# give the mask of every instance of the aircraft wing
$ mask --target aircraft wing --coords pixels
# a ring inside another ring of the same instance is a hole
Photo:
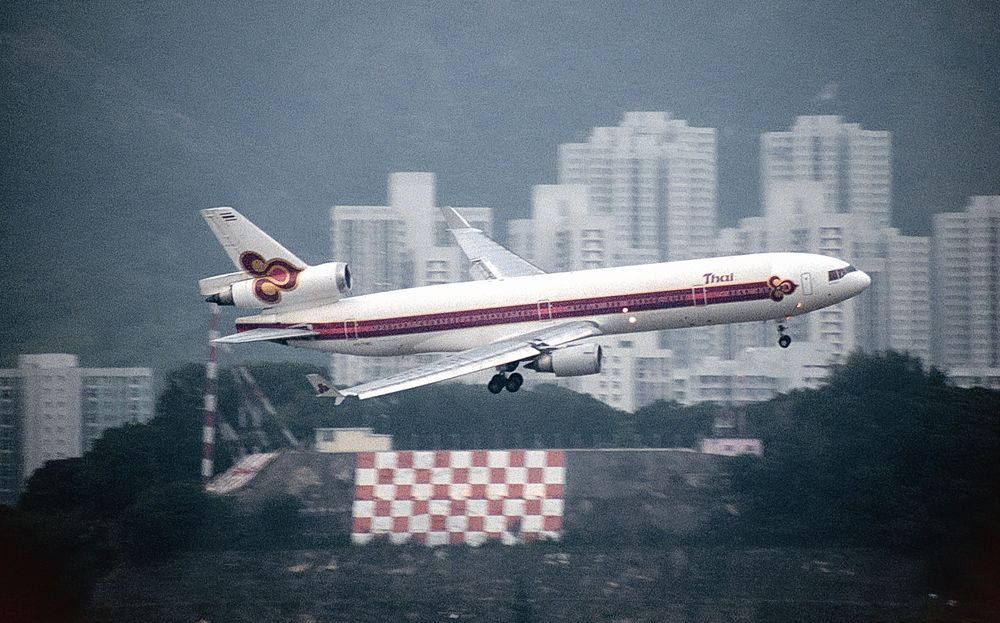
[[[282,329],[260,328],[237,333],[212,340],[215,343],[223,343],[227,344],[285,340],[290,339],[313,337],[319,335],[316,331],[305,329],[298,329],[292,328]]]
[[[601,331],[595,323],[587,321],[570,321],[543,329],[529,332],[457,353],[445,356],[429,364],[410,369],[399,374],[338,391],[316,374],[308,377],[319,397],[336,397],[338,405],[349,397],[364,399],[380,396],[418,387],[534,357],[574,341],[600,335]]]
[[[470,271],[475,279],[500,279],[512,277],[545,274],[543,271],[489,238],[480,230],[472,227],[453,207],[442,208],[450,230],[461,248],[473,265]]]

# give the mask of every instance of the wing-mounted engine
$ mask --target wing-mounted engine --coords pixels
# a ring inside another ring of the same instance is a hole
[[[602,349],[600,345],[594,344],[582,344],[562,348],[541,355],[523,366],[541,372],[554,373],[556,377],[578,376],[596,374],[600,372],[602,360]]]
[[[278,259],[266,260],[254,253],[254,257],[241,257],[241,264],[248,270],[204,279],[199,282],[199,288],[206,301],[243,308],[265,309],[280,305],[286,307],[308,304],[312,305],[335,302],[349,293],[352,286],[352,276],[348,263],[334,262],[300,268],[289,262]]]

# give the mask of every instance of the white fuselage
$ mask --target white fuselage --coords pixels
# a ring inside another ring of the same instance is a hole
[[[845,261],[825,256],[796,253],[767,253],[581,271],[429,286],[346,298],[326,305],[293,309],[273,308],[260,315],[237,319],[238,331],[270,327],[302,327],[319,332],[318,338],[288,341],[289,345],[347,354],[389,356],[434,352],[460,351],[569,320],[588,320],[597,324],[605,335],[708,325],[777,319],[813,311],[853,297],[870,284],[870,278],[859,270],[835,277],[831,272],[848,267]]]

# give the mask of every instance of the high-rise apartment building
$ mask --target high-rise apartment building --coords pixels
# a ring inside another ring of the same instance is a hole
[[[630,412],[657,401],[673,399],[673,380],[674,366],[672,350],[660,348],[657,333],[651,332],[599,338],[593,341],[603,348],[602,370],[599,375],[555,379],[556,383],[578,392],[587,394],[614,408]]]
[[[331,259],[349,263],[354,279],[353,295],[458,281],[468,278],[468,260],[454,242],[436,202],[435,175],[427,172],[402,172],[389,175],[388,205],[350,206],[334,206],[331,210]],[[427,360],[428,356],[404,357],[365,357],[333,355],[331,359],[331,376],[338,385],[352,385],[399,372]],[[458,209],[471,225],[492,236],[492,209],[483,207],[463,207]]]
[[[45,354],[41,355],[24,355],[19,358],[18,370],[21,374],[23,421],[22,448],[24,473],[26,478],[48,460],[80,456],[83,450],[83,431],[81,409],[82,379],[76,356],[64,354]]]
[[[0,504],[14,505],[20,492],[23,472],[22,448],[21,389],[20,377],[15,370],[0,370]]]
[[[931,241],[929,237],[904,236],[891,229],[887,240],[886,269],[889,307],[886,314],[886,348],[914,355],[926,363],[931,363],[932,314],[931,309]]]
[[[761,196],[770,196],[773,184],[792,182],[816,182],[821,185],[824,203],[832,213],[864,215],[870,218],[873,227],[880,230],[890,226],[891,206],[891,132],[863,130],[858,124],[844,123],[839,116],[804,116],[797,118],[790,131],[764,133],[761,138]]]
[[[587,142],[559,145],[559,184],[585,184],[589,189],[590,215],[611,217],[615,224],[612,265],[621,265],[686,259],[709,256],[713,250],[717,217],[716,194],[716,138],[714,129],[689,127],[685,121],[671,118],[666,112],[627,112],[619,126],[593,128]]]
[[[21,355],[18,368],[0,370],[0,503],[13,503],[18,497],[23,481],[47,461],[82,456],[106,430],[130,422],[146,422],[153,416],[152,371],[146,368],[79,368],[77,356],[65,354]]]
[[[761,185],[763,217],[743,220],[738,229],[725,231],[720,237],[721,253],[793,250],[830,255],[850,261],[872,277],[872,285],[859,297],[791,321],[796,339],[831,344],[836,360],[854,349],[906,351],[927,361],[930,354],[930,243],[928,238],[907,236],[890,227],[891,201],[891,132],[869,131],[835,116],[798,116],[790,131],[765,133],[761,138]],[[754,329],[742,327],[720,332],[738,336],[737,346],[764,346],[766,338]],[[734,350],[732,343],[722,350]]]
[[[507,222],[508,231],[507,246],[515,253],[547,272],[560,272],[601,268],[613,266],[615,226],[616,221],[612,216],[594,214],[590,208],[588,186],[575,184],[535,185],[532,195],[532,217],[528,219],[512,219]]]
[[[717,228],[716,129],[690,127],[686,121],[672,118],[667,112],[626,112],[619,126],[593,128],[587,142],[563,144],[559,148],[559,183],[566,185],[585,185],[589,190],[588,212],[592,220],[611,219],[613,229],[606,238],[608,259],[613,266],[708,257],[714,253]],[[682,366],[692,363],[702,354],[698,347],[710,333],[704,328],[660,334],[660,347],[673,349],[673,361]]]
[[[664,112],[628,112],[619,126],[593,128],[586,143],[564,144],[559,147],[559,184],[537,186],[533,189],[531,218],[508,221],[508,247],[549,273],[705,257],[713,254],[717,223],[715,129],[694,128]],[[559,379],[561,384],[588,393],[614,407],[630,411],[660,399],[670,399],[672,366],[688,364],[707,329],[694,329],[599,341],[605,349],[604,371],[598,380]]]
[[[152,370],[144,368],[80,368],[82,396],[81,405],[83,451],[89,451],[106,430],[121,426],[127,423],[146,423],[152,418],[154,409]]]
[[[794,341],[829,344],[833,360],[841,360],[854,349],[877,351],[890,349],[905,351],[928,361],[930,350],[930,247],[928,238],[905,236],[889,227],[875,228],[869,215],[836,212],[831,205],[823,183],[818,181],[770,181],[763,199],[765,215],[741,220],[738,228],[721,230],[719,238],[719,253],[724,255],[762,252],[785,251],[822,254],[846,260],[868,273],[873,284],[858,297],[790,320],[789,327]],[[721,344],[718,349],[724,356],[735,357],[745,347],[773,346],[777,334],[773,327],[752,324],[719,327],[717,331]]]
[[[1000,389],[1000,196],[977,196],[970,199],[965,212],[936,214],[933,221],[934,300],[934,330],[933,359],[936,365],[943,367],[962,385],[984,385]]]
[[[621,249],[615,245],[617,222],[613,216],[595,213],[591,208],[589,187],[579,184],[535,185],[532,196],[532,218],[508,221],[508,247],[514,252],[547,272],[595,269],[618,265]],[[615,408],[632,411],[658,400],[670,398],[672,389],[671,378],[673,351],[660,347],[660,336],[654,332],[626,336],[610,337],[594,340],[603,347],[604,357],[600,376],[553,379],[556,383],[578,392],[586,393]]]
[[[672,399],[682,404],[692,404],[708,402],[730,405],[738,405],[769,400],[778,394],[795,389],[819,387],[827,379],[832,351],[831,346],[826,344],[811,344],[809,349],[750,348],[743,350],[731,359],[705,357],[695,365],[674,371]]]

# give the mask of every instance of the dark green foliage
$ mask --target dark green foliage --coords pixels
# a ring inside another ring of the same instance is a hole
[[[127,557],[136,562],[148,562],[160,560],[179,548],[201,542],[214,540],[231,519],[226,505],[221,499],[204,493],[200,485],[182,482],[153,487],[144,490],[133,503],[119,516],[114,534],[117,543]]]
[[[93,490],[92,474],[88,469],[88,460],[81,458],[73,458],[57,461],[51,461],[34,473],[27,483],[27,487],[20,500],[20,508],[26,511],[63,512],[73,509],[82,510],[91,505],[91,494]]]
[[[750,409],[748,420],[764,440],[765,454],[761,460],[743,459],[733,463],[733,487],[741,494],[746,510],[743,534],[757,543],[772,544],[788,540],[847,544],[918,552],[929,560],[933,582],[965,586],[983,576],[982,549],[996,540],[1000,516],[1000,460],[1000,394],[980,389],[966,390],[950,386],[938,370],[925,370],[916,359],[895,352],[879,356],[854,355],[832,372],[829,383],[819,390],[796,392]]]
[[[4,564],[0,566],[0,618],[6,623],[25,623],[39,621],[74,621],[87,598],[94,571],[85,557],[78,556],[78,543],[85,528],[65,522],[55,526],[4,506],[0,506],[0,542],[2,546]]]
[[[161,467],[160,482],[169,482],[177,480],[195,480],[199,478],[202,453],[202,432],[204,414],[205,366],[200,364],[190,364],[168,373],[165,389],[157,399],[156,414],[149,426],[158,440],[157,449]],[[236,421],[237,391],[231,374],[220,374],[218,382],[218,420]],[[226,454],[219,453],[220,469],[228,467]]]
[[[695,447],[698,441],[710,434],[715,416],[720,412],[720,407],[710,404],[702,404],[686,407],[674,402],[659,401],[636,411],[634,415],[634,427],[641,440],[648,439],[651,443],[641,445],[650,445],[664,447]]]
[[[756,516],[775,528],[785,523],[788,529],[864,544],[916,545],[967,530],[996,510],[992,493],[1000,471],[996,458],[1000,445],[1000,397],[987,391],[954,389],[935,371],[924,371],[918,360],[891,352],[881,357],[855,355],[832,372],[829,384],[817,391],[796,392],[750,410],[749,419],[765,442],[765,456],[760,462],[748,462],[736,474],[735,483],[746,494]]]
[[[538,385],[515,394],[491,395],[483,387],[455,384],[445,387],[433,386],[346,406],[352,409],[345,418],[375,427],[376,432],[392,434],[397,448],[553,447],[609,445],[622,423],[622,413],[588,396],[550,385]],[[326,425],[342,425],[339,412],[330,410]]]
[[[288,546],[299,539],[301,522],[300,511],[302,505],[300,500],[292,495],[285,495],[264,500],[251,516],[245,519],[242,523],[243,531],[242,536],[244,544],[265,549]]]
[[[330,417],[332,401],[324,400],[317,400],[311,387],[305,377],[312,372],[325,375],[326,371],[311,365],[286,362],[249,364],[246,366],[277,412],[277,421],[269,419],[264,422],[269,438],[276,440],[282,439],[281,427],[287,427],[292,434],[301,441],[307,443],[311,442],[314,429],[326,418]],[[337,410],[336,414],[338,422],[337,426],[352,426],[363,425]],[[221,375],[227,379],[233,379],[236,374],[235,370],[224,370]],[[220,394],[220,399],[226,398]]]
[[[534,610],[528,586],[528,582],[522,574],[516,574],[514,580],[513,601],[511,605],[512,619],[513,623],[530,623],[537,620]]]
[[[722,514],[711,521],[711,533],[690,537],[720,547],[806,543],[813,545],[848,545],[909,551],[928,560],[931,576],[967,591],[992,586],[990,550],[983,545],[995,541],[1000,509],[996,488],[1000,480],[1000,394],[955,388],[936,370],[924,370],[917,360],[893,352],[880,356],[855,355],[832,372],[828,384],[818,390],[798,391],[746,409],[749,434],[763,438],[766,453],[762,459],[742,457],[729,462],[739,514]],[[224,500],[202,494],[198,477],[201,448],[203,366],[190,365],[170,373],[153,422],[111,430],[83,458],[50,462],[34,474],[22,499],[18,525],[32,525],[11,542],[39,541],[62,562],[42,572],[38,585],[65,581],[84,597],[90,582],[123,555],[137,561],[158,560],[176,550],[223,545],[269,548],[291,546],[302,535],[298,499],[288,495],[233,516]],[[534,384],[516,394],[491,395],[479,386],[435,386],[334,408],[331,401],[314,399],[303,374],[316,370],[310,366],[267,364],[249,368],[279,413],[274,428],[286,425],[308,443],[316,426],[365,426],[393,435],[396,448],[691,446],[710,431],[720,406],[683,407],[672,403],[657,403],[627,415],[585,396],[555,386]],[[220,416],[235,422],[236,388],[230,370],[220,373]],[[639,530],[622,536],[622,542],[660,548],[667,544],[660,533]],[[530,594],[521,592],[512,606],[518,617],[531,617]]]

